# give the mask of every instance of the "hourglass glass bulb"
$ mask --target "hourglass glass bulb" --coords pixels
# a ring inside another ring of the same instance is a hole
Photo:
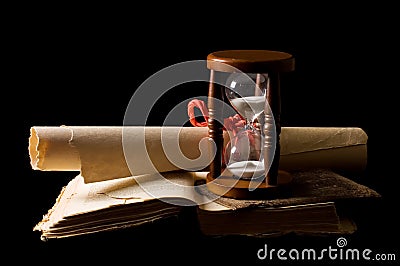
[[[264,177],[265,170],[263,158],[263,145],[264,139],[262,127],[259,123],[262,123],[261,115],[264,111],[265,99],[265,95],[267,84],[267,77],[261,74],[232,73],[228,79],[225,91],[227,97],[234,108],[246,121],[245,127],[234,136],[225,149],[225,160],[228,170],[235,176],[246,179],[258,177]]]
[[[262,176],[264,173],[263,155],[262,148],[263,137],[257,129],[246,129],[239,132],[231,141],[227,146],[225,150],[225,160],[227,163],[228,170],[234,175],[243,178],[250,178]]]

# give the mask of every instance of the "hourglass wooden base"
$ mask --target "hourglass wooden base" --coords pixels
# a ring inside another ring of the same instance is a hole
[[[248,180],[235,178],[229,175],[225,172],[219,177],[214,179],[209,173],[206,178],[207,184],[207,188],[212,192],[217,195],[231,198],[240,199],[268,199],[275,198],[279,196],[281,190],[285,188],[292,180],[292,175],[285,171],[279,170],[277,178],[277,185],[267,185],[265,180],[254,189],[252,187],[253,183]]]

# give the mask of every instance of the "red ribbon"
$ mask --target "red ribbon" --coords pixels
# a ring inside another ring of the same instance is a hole
[[[191,100],[188,104],[188,114],[190,121],[191,124],[196,127],[207,127],[208,124],[207,123],[209,116],[208,110],[204,102],[204,101],[199,100],[197,99],[193,99],[195,100]],[[205,120],[204,122],[199,122],[197,121],[194,113],[194,108],[197,107],[201,112]]]
[[[209,113],[205,103],[201,100],[196,99],[192,100],[188,103],[188,112],[189,120],[192,125],[196,127],[206,127],[208,126],[207,121],[209,117]],[[234,137],[242,128],[243,128],[245,124],[245,120],[238,114],[235,115],[224,119],[224,130],[230,131],[232,132]],[[205,120],[204,122],[200,122],[196,120],[196,117],[194,113],[194,108],[198,108],[201,112]]]

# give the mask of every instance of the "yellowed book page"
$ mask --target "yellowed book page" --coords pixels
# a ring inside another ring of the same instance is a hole
[[[149,190],[156,194],[159,201],[159,197],[172,198],[179,198],[194,202],[203,196],[195,192],[193,185],[195,178],[201,178],[202,174],[200,173],[195,177],[194,173],[186,172],[170,172],[164,174],[162,178],[158,176],[152,175],[135,176],[93,183],[85,183],[82,176],[78,175],[70,181],[66,187],[62,190],[54,205],[43,218],[34,228],[34,230],[47,232],[55,225],[63,219],[77,215],[89,213],[100,210],[104,210],[112,206],[134,204],[156,199],[154,196],[148,193]]]

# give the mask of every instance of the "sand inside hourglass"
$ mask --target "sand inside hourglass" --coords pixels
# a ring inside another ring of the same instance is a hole
[[[259,116],[264,110],[265,101],[265,97],[263,96],[246,96],[248,97],[244,97],[231,99],[231,103],[239,113],[241,115],[248,118],[249,119],[254,119],[254,118]],[[253,117],[246,117],[249,113],[253,114]]]
[[[228,165],[227,168],[234,176],[236,176],[247,179],[253,178],[264,177],[265,170],[264,165],[264,161],[238,161],[240,162],[235,162]]]

